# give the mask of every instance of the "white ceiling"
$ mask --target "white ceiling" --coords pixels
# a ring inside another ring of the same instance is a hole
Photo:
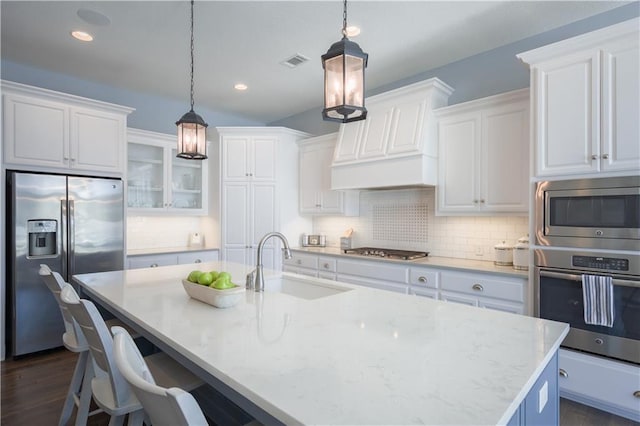
[[[199,1],[195,2],[195,111],[200,106],[266,123],[321,106],[323,77],[320,56],[341,37],[342,1]],[[189,105],[189,1],[9,1],[1,0],[1,52],[4,59],[112,86],[183,100]],[[367,88],[376,88],[448,63],[621,6],[628,2],[606,1],[352,1],[348,5],[349,24],[361,26],[362,33],[353,39],[368,53]],[[110,25],[88,24],[77,15],[80,8],[102,13],[110,19]],[[294,70],[279,63],[297,53],[307,56],[309,61]],[[95,39],[91,44],[77,41],[68,34],[76,28],[93,33]],[[235,82],[245,82],[250,88],[241,94],[232,88]]]

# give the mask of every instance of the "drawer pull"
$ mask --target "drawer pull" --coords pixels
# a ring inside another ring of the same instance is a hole
[[[484,290],[482,285],[475,283],[472,287],[473,290],[482,292]]]
[[[302,263],[301,260],[302,259],[297,259],[296,262],[296,264],[300,265]]]
[[[634,397],[639,398],[640,398],[640,390],[636,391],[633,394]]]
[[[151,268],[158,267],[158,264],[156,263],[154,263],[150,265]]]
[[[566,378],[568,377],[568,372],[567,374],[566,370],[560,368],[559,371],[559,376]]]
[[[328,263],[324,263],[323,266],[325,269],[329,269],[329,265]]]
[[[198,264],[203,262],[202,261],[201,259],[200,259],[196,259],[194,263]]]
[[[418,278],[418,282],[423,283],[427,283],[427,278],[423,276],[421,276]]]

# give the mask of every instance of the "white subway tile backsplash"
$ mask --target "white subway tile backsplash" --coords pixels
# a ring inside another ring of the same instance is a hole
[[[479,260],[494,260],[494,246],[502,241],[512,244],[528,232],[528,218],[516,216],[500,217],[451,217],[435,216],[435,190],[431,188],[417,189],[374,191],[363,192],[360,197],[361,217],[316,217],[313,221],[313,233],[322,233],[327,235],[327,244],[331,246],[339,246],[339,236],[348,228],[354,228],[354,246],[381,246],[392,248],[429,251],[431,255]],[[392,223],[384,224],[384,233],[378,229],[382,215]],[[377,222],[372,213],[376,208],[385,215],[378,214]],[[411,238],[406,238],[413,228],[418,236],[411,234]]]

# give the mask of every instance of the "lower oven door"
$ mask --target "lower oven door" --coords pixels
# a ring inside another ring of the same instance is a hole
[[[584,318],[584,308],[582,288],[582,276],[581,271],[557,269],[545,267],[535,267],[535,282],[537,299],[536,315],[542,318],[569,323],[571,328],[562,346],[589,352],[640,364],[640,279],[636,278],[613,276],[614,294],[614,318],[613,326],[609,327],[586,324]]]

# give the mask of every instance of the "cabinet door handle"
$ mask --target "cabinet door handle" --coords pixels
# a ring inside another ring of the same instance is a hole
[[[323,266],[325,269],[329,269],[329,265],[328,263],[324,263]]]
[[[149,266],[152,268],[158,267],[158,264],[156,263],[154,263]]]
[[[481,198],[480,203],[485,203],[485,201],[486,200],[482,199]]]
[[[482,292],[484,290],[482,285],[477,283],[473,285],[472,288],[474,290]]]
[[[202,261],[201,259],[200,259],[196,259],[194,263],[198,264],[203,262]]]
[[[478,200],[476,199],[472,201],[474,202],[472,203],[477,204],[478,202]]]
[[[602,157],[602,159],[606,159],[605,160],[609,158],[609,154],[603,154]]]
[[[418,278],[418,282],[425,283],[427,283],[427,278],[423,276],[421,276]]]
[[[594,154],[591,156],[592,161],[593,160],[597,160],[598,158],[598,156]]]
[[[640,390],[636,391],[633,394],[634,397],[639,398],[640,398]]]
[[[559,371],[559,376],[566,378],[568,377],[568,373],[564,369],[560,368]]]
[[[245,173],[245,176],[247,177],[250,175],[247,173]]]

